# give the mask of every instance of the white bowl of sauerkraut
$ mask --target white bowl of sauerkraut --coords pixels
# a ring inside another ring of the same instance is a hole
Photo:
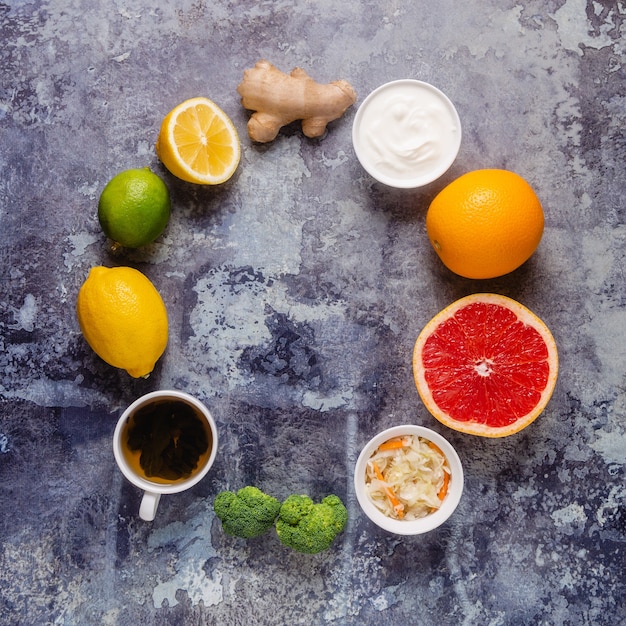
[[[386,430],[375,436],[361,451],[355,467],[354,481],[357,498],[362,509],[369,519],[383,529],[399,535],[416,535],[430,531],[444,523],[456,509],[463,491],[463,469],[457,453],[448,441],[435,431],[417,425],[399,425]]]

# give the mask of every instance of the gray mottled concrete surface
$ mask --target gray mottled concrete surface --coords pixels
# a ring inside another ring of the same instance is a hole
[[[0,623],[11,625],[260,624],[597,625],[626,623],[626,490],[624,482],[626,453],[625,127],[624,3],[586,0],[391,2],[175,0],[167,3],[119,0],[11,0],[0,4],[0,342]],[[503,440],[485,440],[449,431],[431,419],[416,394],[410,367],[412,346],[424,323],[452,300],[480,290],[513,296],[541,316],[555,334],[562,364],[556,391],[544,414],[522,433]],[[385,81],[409,77],[431,82],[453,99],[464,126],[459,158],[444,178],[419,191],[394,191],[374,183],[359,166],[350,144],[353,106],[322,140],[306,140],[294,123],[269,146],[251,146],[236,88],[244,70],[265,57],[285,71],[300,65],[322,83],[344,77],[362,98]],[[423,218],[429,201],[443,185],[466,171],[483,167],[514,169],[531,183],[544,204],[547,228],[537,253],[522,268],[500,279],[473,282],[454,276],[443,267],[427,242]],[[379,430],[403,422],[423,424],[444,434],[456,446],[466,471],[466,490],[454,517],[428,536],[397,538],[374,527],[359,511],[351,484],[353,466],[361,446]],[[123,479],[114,462],[110,441],[120,411],[140,394],[159,388],[182,388],[205,401],[217,419],[222,444],[214,468],[202,483],[183,495],[163,497],[155,523],[142,523],[137,516],[140,493]],[[169,346],[150,379],[137,381],[103,363],[84,343],[74,315],[75,296],[91,265],[130,265],[146,272],[164,296],[172,324]],[[337,492],[351,512],[347,529],[328,552],[313,556],[300,556],[282,547],[274,534],[246,542],[225,537],[211,510],[216,492],[253,483],[281,498],[298,491],[317,498]],[[234,179],[218,189],[199,188],[174,179],[159,164],[153,148],[161,119],[174,105],[197,94],[211,97],[231,116],[242,138],[243,158]],[[147,165],[164,178],[172,193],[173,213],[166,234],[145,250],[111,253],[97,223],[96,206],[102,187],[119,170]]]

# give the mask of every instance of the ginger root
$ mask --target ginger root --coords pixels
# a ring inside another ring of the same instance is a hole
[[[282,127],[296,120],[302,120],[302,131],[309,138],[321,137],[325,132],[327,124],[340,117],[356,100],[356,93],[350,84],[343,79],[326,84],[316,83],[302,68],[295,68],[288,76],[266,60],[259,60],[253,68],[245,70],[243,78],[237,89],[243,106],[247,109],[254,111],[248,123],[248,134],[253,141],[261,143],[270,142],[275,138]]]

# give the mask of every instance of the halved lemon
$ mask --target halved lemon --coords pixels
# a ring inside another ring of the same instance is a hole
[[[212,101],[204,97],[196,97],[184,101],[167,114],[162,123],[156,145],[157,155],[165,166],[174,176],[191,183],[213,185],[225,182],[233,175],[239,163],[241,150],[238,134],[230,118]]]

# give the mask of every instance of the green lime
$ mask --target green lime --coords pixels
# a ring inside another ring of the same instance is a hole
[[[112,178],[102,191],[98,206],[98,219],[105,234],[117,244],[130,248],[136,248],[152,243],[164,230],[170,218],[170,194],[164,182],[147,168],[125,170]]]

